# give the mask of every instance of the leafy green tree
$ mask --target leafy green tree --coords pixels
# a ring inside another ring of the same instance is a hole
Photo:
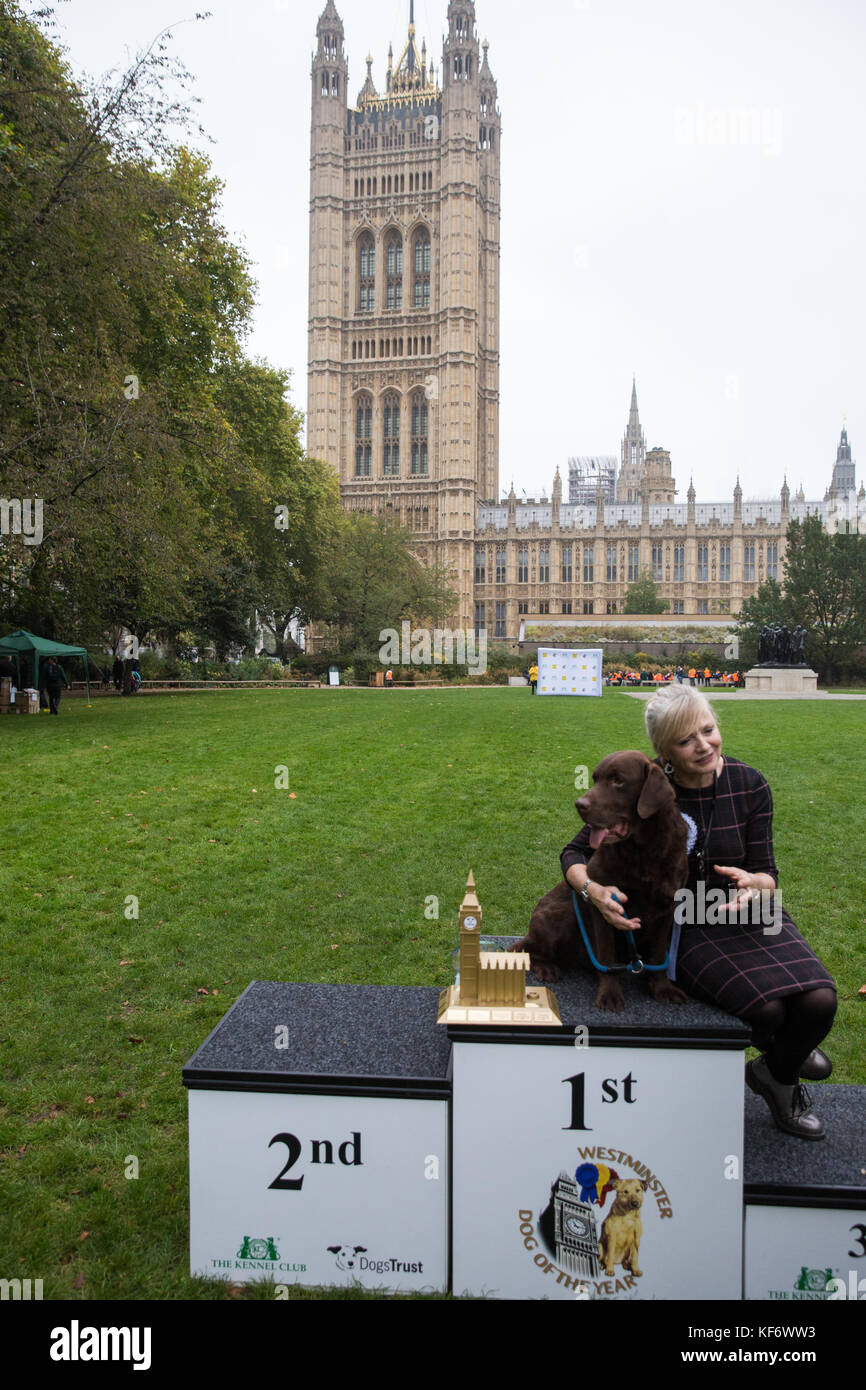
[[[407,620],[415,626],[444,626],[445,617],[458,604],[447,574],[439,564],[423,565],[412,551],[413,536],[388,520],[364,515],[349,515],[344,519],[329,569],[329,599],[326,611],[332,637],[341,653],[357,651],[372,654],[381,647],[381,632],[391,629],[400,631],[402,622]]]
[[[0,131],[0,194],[3,210],[0,238],[5,283],[0,318],[0,478],[5,495],[40,499],[44,509],[44,539],[38,547],[8,546],[3,617],[55,635],[73,633],[96,642],[102,629],[124,625],[137,633],[184,623],[191,615],[189,580],[219,559],[206,547],[223,425],[213,403],[215,363],[239,352],[238,339],[254,299],[244,257],[228,241],[218,219],[219,186],[202,157],[170,145],[169,130],[186,112],[165,93],[167,79],[177,75],[160,39],[116,84],[88,93],[78,87],[49,39],[8,0],[0,0]]]
[[[810,515],[790,523],[787,533],[784,585],[789,627],[798,623],[807,629],[806,653],[826,681],[838,681],[841,668],[866,641],[866,537],[853,534],[826,534],[818,516]]]
[[[338,490],[331,470],[303,457],[299,416],[286,401],[288,375],[243,358],[240,346],[254,303],[246,258],[230,243],[218,217],[221,188],[202,156],[172,142],[175,131],[189,129],[188,74],[169,56],[167,31],[121,75],[90,91],[77,84],[54,44],[11,0],[0,0],[0,244],[4,280],[0,319],[0,479],[5,496],[40,498],[44,509],[44,539],[39,547],[0,546],[0,617],[56,636],[76,633],[92,642],[125,626],[142,638],[153,633],[172,647],[182,632],[222,652],[251,643],[257,610],[282,651],[290,619],[314,616],[322,603],[321,561],[337,526]],[[277,507],[285,508],[290,525],[277,529]]]
[[[293,621],[305,625],[321,617],[329,605],[326,571],[328,558],[342,523],[338,481],[331,467],[305,456],[300,440],[301,415],[286,401],[289,377],[262,362],[234,361],[224,364],[218,375],[217,403],[230,432],[221,459],[225,513],[231,516],[233,541],[250,560],[255,610],[275,655],[288,662],[293,650],[288,628]]]
[[[638,579],[627,587],[624,612],[628,614],[659,614],[668,611],[669,603],[661,598],[652,570],[648,568],[641,572]]]

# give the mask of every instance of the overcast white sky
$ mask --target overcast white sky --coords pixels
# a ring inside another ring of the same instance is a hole
[[[778,494],[784,474],[811,497],[824,496],[844,419],[856,458],[866,459],[864,213],[866,4],[856,0],[476,0],[479,38],[487,37],[502,110],[501,485],[539,496],[571,454],[620,453],[634,372],[647,445],[669,448],[682,501],[692,472],[700,501],[727,499],[739,472],[746,498]],[[176,23],[195,13],[195,0],[68,0],[57,13],[73,69],[95,75],[127,61],[167,25],[175,25],[173,49],[195,76],[214,171],[225,181],[224,222],[253,258],[260,298],[248,350],[292,371],[294,404],[306,406],[310,65],[322,0],[211,0],[206,23]],[[336,0],[345,26],[352,101],[363,83],[368,50],[381,89],[389,39],[398,51],[408,24],[409,0]],[[416,0],[416,27],[439,65],[448,0]]]

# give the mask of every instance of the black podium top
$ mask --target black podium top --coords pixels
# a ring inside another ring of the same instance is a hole
[[[301,1092],[434,1099],[447,1099],[450,1094],[449,1068],[450,1046],[445,1028],[437,1026],[438,988],[274,983],[259,981],[251,983],[182,1070],[184,1083],[190,1089],[215,1089]]]
[[[826,1140],[811,1143],[783,1133],[774,1126],[768,1107],[762,1099],[747,1090],[745,1097],[745,1142],[744,1187],[746,1204],[866,1209],[866,1087],[835,1084],[831,1082],[807,1087],[815,1111],[825,1126]]]
[[[589,971],[565,972],[552,988],[559,1007],[563,1027],[450,1024],[447,1032],[453,1040],[486,1042],[510,1040],[528,1043],[573,1045],[575,1027],[586,1026],[590,1045],[687,1049],[734,1049],[742,1051],[750,1040],[750,1030],[741,1020],[717,1008],[692,999],[683,1006],[655,1003],[638,977],[625,973],[619,975],[626,1001],[626,1011],[617,1015],[596,1008],[597,976]],[[505,949],[511,949],[518,938],[489,936],[483,940]],[[539,985],[537,978],[529,972],[526,983]]]

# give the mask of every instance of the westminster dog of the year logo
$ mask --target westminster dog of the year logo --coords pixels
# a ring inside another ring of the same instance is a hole
[[[563,1170],[551,1184],[548,1203],[535,1220],[532,1211],[520,1210],[520,1231],[538,1269],[583,1297],[611,1297],[621,1294],[636,1296],[637,1282],[645,1276],[640,1253],[645,1216],[653,1215],[663,1218],[673,1218],[672,1205],[661,1179],[639,1160],[621,1151],[599,1146],[578,1149],[578,1162],[572,1174]]]

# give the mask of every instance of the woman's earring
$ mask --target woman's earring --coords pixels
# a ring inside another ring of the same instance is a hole
[[[669,762],[667,762],[664,767],[664,772],[667,776],[671,776],[674,770],[673,765]]]

